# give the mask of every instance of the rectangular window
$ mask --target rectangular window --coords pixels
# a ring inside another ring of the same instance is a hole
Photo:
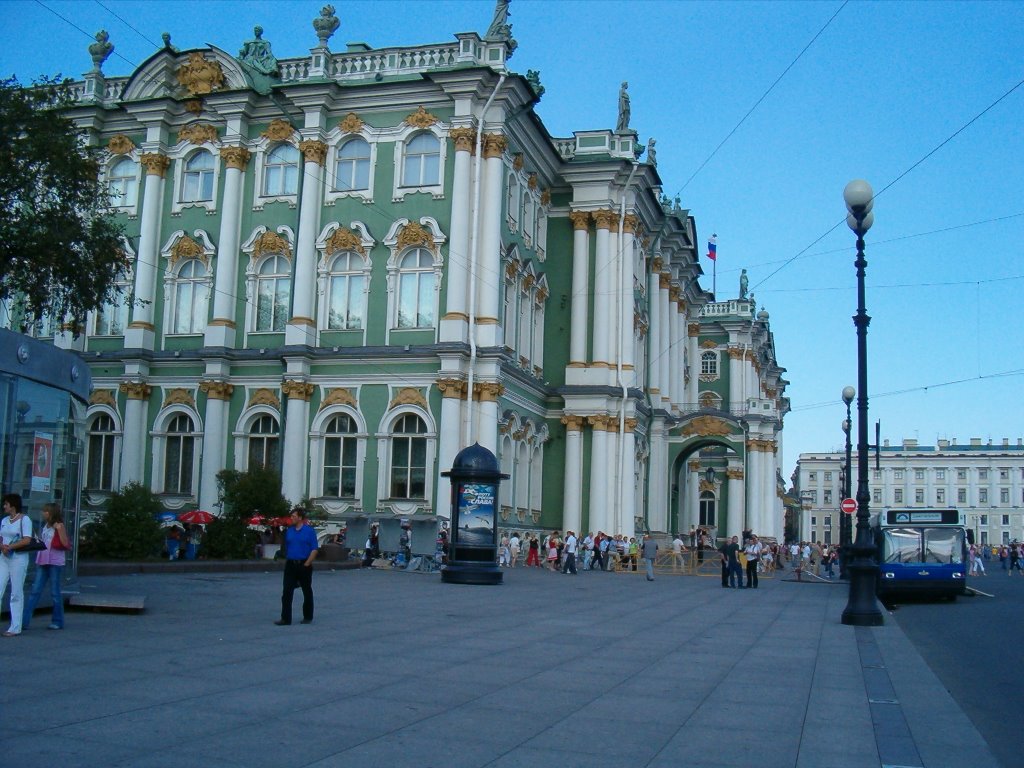
[[[823,505],[831,505],[833,500],[832,495],[832,491],[825,489],[824,494]]]
[[[876,480],[880,480],[881,478],[881,471],[879,470],[873,470],[873,479]]]
[[[999,478],[1001,481],[1005,481],[1009,480],[1009,470],[1001,468],[999,471]]]
[[[915,504],[924,504],[924,489],[918,487],[915,491]]]
[[[1007,526],[1011,525],[1010,524],[1010,516],[1008,515],[1002,515],[1002,525]]]
[[[89,438],[89,451],[86,488],[104,490],[112,490],[113,453],[114,449],[114,434],[92,434]]]
[[[814,483],[812,482],[816,482],[816,472],[809,472],[808,475],[808,481]]]
[[[945,488],[937,488],[936,491],[936,505],[943,505],[946,503]]]
[[[957,504],[967,504],[967,493],[966,489],[962,488],[957,488]]]
[[[980,515],[979,519],[980,521],[980,525],[987,526],[988,524],[988,515]]]
[[[915,480],[925,480],[925,473],[924,469],[915,469]]]
[[[898,488],[894,490],[894,504],[903,504],[903,489]]]
[[[816,516],[812,516],[811,519],[811,526],[814,527],[817,525],[817,520]]]
[[[881,503],[881,488],[873,488],[872,491],[872,503],[877,504]]]
[[[967,479],[967,470],[962,468],[957,469],[957,480],[963,481]]]
[[[826,528],[831,527],[832,523],[832,516],[828,514],[825,518],[825,524]]]
[[[1000,504],[1008,504],[1010,496],[1010,490],[1007,488],[1000,488]]]
[[[978,476],[979,480],[988,480],[988,470],[985,468],[980,468],[978,471]]]
[[[824,482],[831,482],[832,480],[832,472],[830,471],[825,471],[824,474]]]
[[[979,494],[979,504],[988,504],[988,489],[984,488],[980,488],[978,492]]]
[[[939,480],[945,480],[945,470],[943,469],[937,469],[936,472],[936,479]]]
[[[900,480],[904,479],[904,470],[900,469],[896,469],[894,472],[894,480]]]

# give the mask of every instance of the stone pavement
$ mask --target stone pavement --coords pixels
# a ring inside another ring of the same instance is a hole
[[[872,768],[891,766],[999,768],[989,748],[890,616],[881,628],[850,628],[839,623],[847,588],[764,579],[759,590],[724,590],[716,578],[587,573],[575,577],[521,568],[506,571],[503,586],[442,585],[439,575],[378,570],[317,571],[314,580],[317,609],[313,625],[273,626],[279,610],[280,572],[83,576],[83,592],[145,594],[147,609],[141,616],[69,612],[64,632],[47,631],[44,614],[20,637],[0,640],[1,763],[22,768],[37,766],[179,766],[419,768],[578,766]]]

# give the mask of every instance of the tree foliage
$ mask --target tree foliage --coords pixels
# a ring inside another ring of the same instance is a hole
[[[66,114],[74,102],[68,81],[45,79],[23,88],[15,78],[0,80],[0,300],[18,299],[27,315],[38,319],[46,315],[60,322],[73,321],[81,325],[89,312],[116,298],[115,280],[128,268],[122,242],[123,229],[109,212],[109,193],[100,178],[100,149],[85,145],[85,135]]]
[[[164,536],[155,515],[162,511],[162,506],[158,498],[146,487],[136,482],[125,484],[122,489],[111,494],[107,509],[98,522],[89,527],[89,549],[99,557],[116,559],[139,560],[159,555]]]
[[[204,545],[208,556],[233,559],[253,557],[258,537],[256,532],[248,528],[248,520],[257,514],[269,519],[288,515],[290,505],[280,492],[280,477],[277,472],[259,467],[253,467],[245,472],[233,470],[223,470],[217,473],[217,480],[224,503],[224,514],[208,525]]]

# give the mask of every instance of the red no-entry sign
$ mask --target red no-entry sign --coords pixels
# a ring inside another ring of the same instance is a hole
[[[850,498],[844,498],[841,503],[840,508],[843,513],[849,514],[853,514],[857,509],[857,503],[854,499]]]

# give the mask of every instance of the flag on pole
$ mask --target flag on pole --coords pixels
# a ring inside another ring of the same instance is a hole
[[[710,238],[708,242],[708,251],[707,256],[711,261],[716,261],[717,255],[717,235],[713,234]]]

